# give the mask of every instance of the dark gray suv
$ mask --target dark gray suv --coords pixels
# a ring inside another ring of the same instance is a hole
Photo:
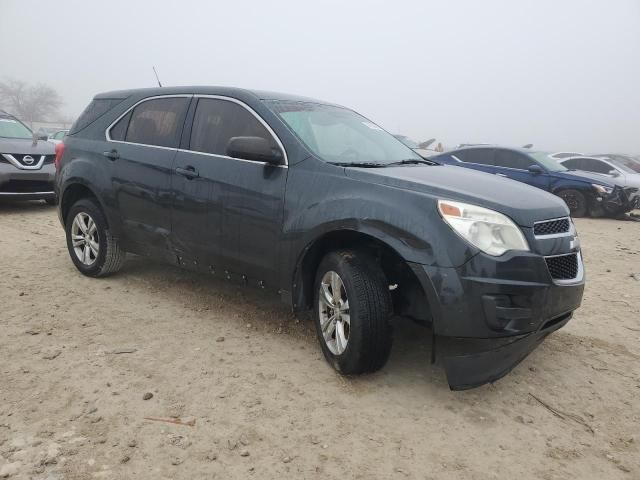
[[[582,300],[584,273],[578,238],[564,201],[546,192],[511,180],[427,161],[371,121],[347,108],[303,97],[231,88],[176,87],[111,92],[97,95],[66,137],[56,179],[60,218],[65,230],[70,258],[81,273],[96,278],[119,270],[127,252],[151,256],[216,277],[275,292],[295,311],[312,310],[321,347],[328,362],[343,374],[370,372],[384,366],[392,345],[392,318],[410,318],[433,329],[433,359],[442,358],[451,388],[464,389],[495,380],[506,374],[550,333],[566,324]]]
[[[48,136],[36,137],[30,129],[15,117],[0,110],[0,199],[45,200],[50,204],[55,204],[55,195],[53,185],[55,173],[54,163],[55,157],[54,145],[46,141]]]

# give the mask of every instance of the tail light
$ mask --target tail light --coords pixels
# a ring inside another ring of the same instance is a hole
[[[57,171],[60,167],[60,163],[64,152],[65,146],[63,142],[60,142],[55,145],[55,161],[54,163]]]

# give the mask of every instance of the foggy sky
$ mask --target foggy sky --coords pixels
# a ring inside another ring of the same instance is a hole
[[[49,84],[65,98],[64,113],[78,115],[96,92],[156,85],[151,66],[156,65],[164,85],[206,84],[246,87],[300,94],[350,106],[389,130],[423,140],[434,137],[451,146],[461,142],[487,142],[514,145],[533,143],[536,148],[558,150],[640,152],[640,0],[587,1],[583,0],[353,1],[208,1],[114,0],[96,2],[84,0],[33,1],[0,0],[0,78],[10,77]]]

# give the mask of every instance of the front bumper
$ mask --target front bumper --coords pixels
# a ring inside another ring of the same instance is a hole
[[[633,187],[624,187],[616,186],[610,195],[609,194],[596,199],[601,203],[606,213],[612,215],[616,215],[629,212],[634,209],[640,208],[640,189]]]
[[[0,163],[0,199],[19,199],[26,200],[55,198],[54,186],[55,168],[54,164],[47,164],[36,170],[22,170],[17,168],[10,164]]]
[[[580,271],[574,280],[553,280],[544,257],[537,254],[512,252],[497,258],[479,254],[459,268],[446,268],[414,264],[409,264],[425,290],[432,315],[434,338],[435,358],[443,360],[450,388],[456,390],[472,388],[499,379],[510,371],[544,340],[547,335],[565,325],[580,305],[584,288],[584,272],[579,252]]]

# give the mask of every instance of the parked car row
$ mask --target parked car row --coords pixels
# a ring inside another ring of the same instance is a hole
[[[478,145],[454,150],[431,158],[433,161],[477,170],[522,182],[555,194],[565,201],[574,217],[582,217],[587,215],[600,216],[604,215],[617,216],[640,206],[640,183],[635,175],[623,166],[614,167],[611,161],[576,156],[572,153],[565,157],[565,152],[553,156],[543,152],[522,148],[509,148],[491,145]],[[598,171],[585,168],[575,169],[574,164],[588,167],[597,162],[600,166]]]

